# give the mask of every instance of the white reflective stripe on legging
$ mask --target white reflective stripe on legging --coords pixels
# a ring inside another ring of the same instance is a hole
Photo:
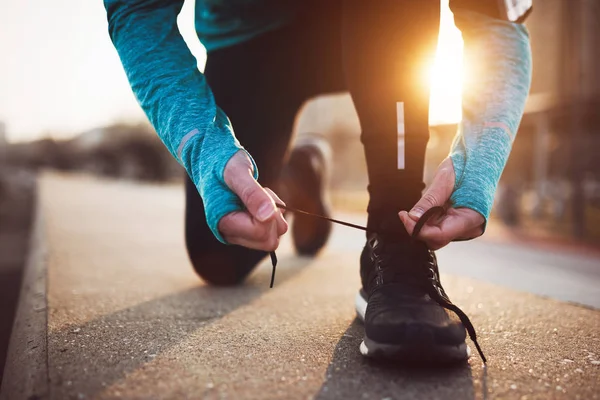
[[[177,150],[177,158],[182,161],[181,158],[181,154],[186,143],[194,136],[200,133],[198,129],[194,129],[188,133],[182,138]]]
[[[404,109],[404,102],[397,102],[397,125],[398,143],[397,152],[398,169],[402,170],[405,169],[405,132]]]

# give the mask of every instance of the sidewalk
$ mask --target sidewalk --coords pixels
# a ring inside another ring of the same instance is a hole
[[[270,263],[264,262],[243,287],[223,289],[208,288],[196,276],[188,263],[183,240],[183,192],[179,186],[151,186],[51,174],[41,177],[39,191],[38,244],[28,266],[0,399],[186,399],[380,399],[566,398],[597,399],[600,395],[600,312],[457,276],[442,276],[449,296],[469,314],[477,330],[489,362],[486,374],[475,356],[469,365],[447,370],[409,370],[367,362],[357,350],[362,337],[361,325],[354,320],[353,298],[359,285],[357,263],[359,248],[349,251],[344,248],[362,233],[335,227],[332,243],[317,259],[295,258],[287,240],[278,252],[279,262],[274,289],[269,289]]]
[[[557,250],[594,256],[600,256],[600,243],[594,243],[590,240],[586,241],[579,240],[565,235],[564,232],[553,232],[543,227],[529,224],[525,227],[508,227],[492,214],[492,216],[488,222],[485,234],[481,239],[497,243],[518,244],[532,246],[540,249]],[[364,213],[368,203],[368,195],[364,191],[348,190],[337,190],[332,193],[332,199],[335,206],[339,209],[354,213]]]

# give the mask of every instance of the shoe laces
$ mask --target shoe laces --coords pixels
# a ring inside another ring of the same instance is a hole
[[[399,272],[405,276],[409,276],[413,279],[417,279],[421,282],[427,282],[427,284],[420,285],[426,292],[432,300],[442,307],[455,313],[465,328],[479,355],[485,364],[487,360],[477,340],[477,335],[474,327],[467,315],[457,306],[451,302],[440,281],[435,253],[427,248],[427,256],[414,263],[407,263],[407,268]],[[297,214],[301,214],[330,221],[342,225],[376,234],[382,238],[390,238],[399,233],[376,230],[359,225],[308,212],[281,204],[275,204],[279,208]],[[401,246],[399,241],[383,239],[382,243],[374,244],[374,253],[376,253],[376,261],[380,267],[380,273],[391,259],[392,254],[407,248],[405,245]],[[433,215],[445,212],[444,207],[436,206],[425,212],[418,220],[411,236],[411,245],[425,245],[417,237],[425,224]],[[277,263],[277,257],[274,250],[270,254],[272,265],[270,288],[273,288]]]
[[[417,295],[428,293],[429,281],[424,272],[429,271],[430,263],[435,263],[431,258],[432,254],[422,242],[415,243],[412,238],[402,237],[401,232],[389,232],[380,228],[377,233],[368,238],[367,246],[370,250],[369,255],[374,267],[367,278],[368,282],[376,282],[380,285],[386,283],[394,282],[406,284],[408,288],[417,290]],[[425,264],[427,269],[422,268]]]

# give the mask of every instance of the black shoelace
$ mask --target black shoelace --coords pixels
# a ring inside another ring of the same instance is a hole
[[[455,313],[458,317],[465,328],[471,340],[474,344],[483,362],[487,364],[487,360],[477,340],[476,330],[467,315],[457,306],[451,302],[441,284],[437,271],[434,269],[432,264],[428,271],[428,279],[430,284],[428,287],[428,294],[438,305]],[[279,208],[297,214],[301,214],[325,220],[342,225],[372,233],[383,235],[388,233],[372,229],[359,225],[311,213],[281,204],[275,204]],[[426,222],[434,215],[445,211],[443,207],[433,207],[423,214],[416,224],[411,237],[415,240]],[[273,250],[270,254],[272,265],[272,272],[270,286],[272,288],[274,284],[275,275],[277,263],[277,256]]]

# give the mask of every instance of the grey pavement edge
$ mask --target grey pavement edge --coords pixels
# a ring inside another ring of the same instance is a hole
[[[0,391],[0,400],[25,399],[31,400],[47,398],[48,392],[47,345],[47,308],[46,285],[46,248],[43,230],[43,219],[40,206],[36,204],[27,260],[25,268],[17,310],[9,344],[5,370]]]

